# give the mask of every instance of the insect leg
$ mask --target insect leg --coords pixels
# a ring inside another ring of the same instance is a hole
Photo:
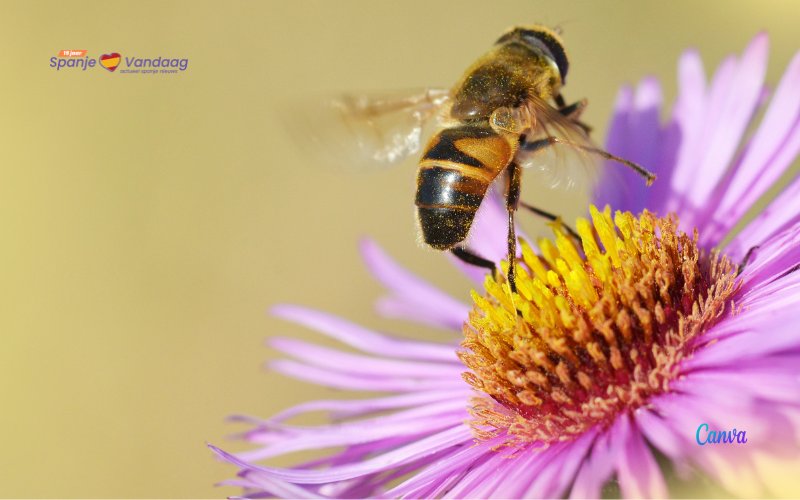
[[[577,122],[578,119],[587,105],[587,100],[583,99],[572,104],[565,106],[559,108],[559,112],[564,116]]]
[[[753,253],[759,249],[761,245],[755,245],[748,250],[745,255],[741,261],[738,265],[736,275],[740,275],[746,266],[753,255]]]
[[[485,268],[491,270],[493,274],[496,270],[496,266],[493,262],[478,255],[462,247],[455,247],[450,250],[452,254],[465,263],[479,267]]]
[[[558,221],[560,222],[561,217],[551,213],[533,206],[523,201],[519,201],[519,205],[535,214],[548,220],[553,222]],[[581,241],[580,237],[575,230],[574,230],[569,226],[561,222],[561,226],[577,241],[580,242]]]
[[[521,168],[513,161],[508,167],[508,188],[506,196],[506,206],[508,214],[508,234],[507,238],[508,250],[508,262],[509,266],[508,275],[508,280],[511,292],[516,292],[515,272],[516,242],[514,215],[519,204]]]
[[[584,131],[587,135],[592,131],[592,127],[579,120],[582,113],[588,104],[587,100],[583,99],[567,106],[562,95],[558,94],[554,99],[558,107],[559,113],[568,118]]]
[[[563,144],[588,153],[595,154],[609,160],[617,162],[632,169],[641,176],[644,177],[648,186],[652,184],[656,179],[656,175],[637,164],[631,161],[627,160],[601,149],[576,143],[563,138],[551,136],[543,139],[530,142],[522,142],[520,148],[529,152],[534,152],[556,144]]]

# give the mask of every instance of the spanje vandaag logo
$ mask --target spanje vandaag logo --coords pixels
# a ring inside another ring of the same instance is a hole
[[[86,71],[101,67],[111,73],[117,72],[121,74],[178,74],[187,71],[189,63],[189,58],[167,57],[150,57],[124,56],[118,52],[103,53],[97,57],[89,57],[89,50],[60,50],[56,56],[50,58],[49,66],[57,71]]]

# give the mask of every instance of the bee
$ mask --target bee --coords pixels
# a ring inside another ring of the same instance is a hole
[[[516,291],[514,264],[516,253],[515,213],[520,205],[522,167],[535,155],[554,146],[560,145],[620,163],[633,169],[651,185],[656,176],[639,165],[592,146],[588,138],[590,128],[579,120],[587,100],[567,105],[561,93],[570,66],[561,38],[555,31],[541,25],[511,28],[499,38],[491,49],[472,64],[450,90],[429,89],[407,97],[378,99],[347,97],[334,103],[340,117],[357,139],[355,144],[371,161],[393,163],[420,150],[422,129],[433,117],[437,118],[439,129],[425,146],[419,162],[415,203],[423,242],[433,248],[450,252],[463,261],[495,271],[494,263],[469,250],[464,244],[476,214],[490,187],[503,173],[506,177],[505,202],[508,215],[508,282],[512,291]],[[557,218],[550,213],[522,203],[524,207],[551,219]],[[398,116],[405,120],[406,128],[396,128]]]

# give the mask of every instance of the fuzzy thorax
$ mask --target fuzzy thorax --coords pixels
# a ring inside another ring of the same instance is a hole
[[[649,397],[670,391],[670,383],[679,376],[679,364],[698,347],[698,336],[716,321],[725,310],[734,307],[731,298],[738,286],[734,267],[726,257],[698,249],[696,231],[693,238],[678,230],[675,216],[659,218],[645,210],[639,217],[618,211],[613,217],[608,207],[602,212],[591,206],[591,221],[579,218],[576,229],[582,241],[578,244],[560,226],[554,225],[555,241],[541,240],[539,256],[522,240],[522,260],[517,267],[517,293],[511,293],[503,272],[485,279],[485,296],[473,291],[474,307],[464,328],[465,337],[459,357],[470,371],[464,373],[465,381],[482,394],[473,398],[471,410],[476,437],[485,439],[505,434],[511,447],[531,444],[545,446],[555,441],[572,439],[591,428],[609,426],[619,414],[647,404]]]

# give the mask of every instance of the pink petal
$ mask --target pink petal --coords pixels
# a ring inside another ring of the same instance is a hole
[[[612,430],[599,436],[596,440],[592,448],[591,454],[583,463],[576,477],[570,494],[570,498],[600,498],[603,486],[613,473],[613,464],[614,452],[609,445],[610,435],[614,429],[612,426]]]
[[[530,487],[525,493],[525,497],[546,498],[561,497],[571,484],[579,467],[586,458],[587,452],[595,438],[596,431],[589,431],[572,441],[564,443],[562,450],[546,450],[541,453],[549,454],[543,461],[544,468],[535,476]]]
[[[618,94],[616,107],[617,111],[613,117],[607,147],[609,151],[621,157],[638,163],[660,176],[667,170],[662,164],[661,145],[664,141],[664,133],[660,121],[660,109],[662,98],[661,86],[657,79],[650,77],[642,80],[632,95],[628,87],[623,87]],[[616,210],[641,211],[646,205],[652,207],[653,196],[665,196],[669,184],[664,182],[657,183],[653,188],[647,188],[643,178],[628,168],[616,162],[605,161],[600,182],[595,190],[594,203],[603,206],[608,203]]]
[[[250,484],[257,488],[281,498],[324,498],[308,489],[289,482],[277,479],[268,474],[255,474],[250,465],[234,456],[212,445],[208,445],[211,450],[224,460],[233,464],[246,471],[244,473]],[[253,475],[258,476],[254,482]]]
[[[383,410],[393,410],[406,407],[423,406],[427,404],[448,399],[453,397],[452,391],[427,391],[423,392],[380,398],[349,400],[320,400],[303,403],[282,411],[267,420],[258,419],[253,423],[260,424],[266,422],[280,422],[296,416],[319,411],[331,412],[331,417],[337,419],[370,413]]]
[[[424,497],[441,498],[476,498],[492,496],[492,490],[485,489],[498,472],[498,468],[504,466],[503,462],[515,461],[515,459],[504,456],[499,452],[487,451],[480,459],[451,474],[447,481],[442,481],[440,485]],[[479,495],[480,490],[486,491],[487,495]],[[505,480],[509,479],[506,472]]]
[[[329,370],[319,368],[290,360],[277,360],[270,363],[270,367],[274,370],[285,375],[322,386],[349,390],[364,391],[397,392],[446,389],[459,390],[464,388],[465,383],[460,379],[431,379],[408,377],[368,377],[348,375]]]
[[[730,75],[720,70],[715,77],[710,94],[711,99],[705,128],[704,147],[706,154],[694,161],[695,172],[701,172],[702,176],[697,176],[695,182],[690,183],[687,198],[691,206],[697,207],[706,206],[713,189],[722,179],[730,164],[746,129],[756,110],[762,91],[768,57],[769,42],[765,33],[756,36],[745,50],[740,60],[735,63]],[[695,223],[703,234],[704,221],[696,220]]]
[[[423,496],[416,492],[426,485],[435,484],[441,477],[454,471],[460,472],[487,455],[492,455],[491,443],[480,443],[475,446],[466,445],[460,449],[436,460],[422,470],[386,492],[384,496],[388,498],[407,497],[420,497]]]
[[[629,156],[631,146],[629,126],[630,117],[633,111],[634,93],[632,88],[626,85],[620,88],[617,95],[613,113],[607,136],[606,149],[610,152],[624,158]],[[636,192],[631,189],[627,178],[621,168],[607,163],[597,185],[594,190],[593,203],[600,207],[608,205],[621,210],[632,205]]]
[[[634,417],[638,427],[650,443],[674,461],[679,461],[685,458],[687,451],[682,442],[681,437],[676,436],[671,426],[661,418],[648,409],[640,408],[635,411]]]
[[[729,56],[721,62],[714,74],[712,81],[705,97],[704,112],[699,126],[696,135],[690,136],[682,131],[682,137],[686,137],[690,141],[687,145],[681,144],[681,149],[677,171],[688,177],[682,191],[677,191],[680,197],[678,206],[674,210],[680,213],[682,222],[686,222],[685,227],[694,227],[698,213],[703,207],[702,200],[696,200],[690,195],[696,188],[700,194],[710,195],[716,185],[717,177],[698,176],[697,172],[702,164],[711,153],[709,145],[711,136],[719,126],[714,120],[719,118],[720,110],[725,99],[729,92],[731,81],[735,76],[738,64],[735,56]],[[727,168],[726,164],[717,166],[717,170]]]
[[[453,414],[432,418],[420,419],[416,421],[406,421],[396,422],[374,419],[370,426],[368,422],[354,422],[337,426],[328,426],[324,429],[310,428],[303,433],[260,448],[236,454],[243,460],[250,462],[257,461],[298,451],[320,449],[328,447],[347,446],[373,442],[389,438],[405,436],[409,442],[421,434],[430,434],[450,427],[469,416],[462,406],[460,414]]]
[[[617,473],[622,495],[628,498],[665,498],[667,491],[663,476],[657,463],[645,444],[640,432],[626,415],[620,418],[625,430],[620,432],[621,436],[625,436],[624,444],[617,461]]]
[[[779,178],[782,173],[792,162],[800,149],[800,135],[798,124],[800,117],[800,52],[792,60],[777,89],[770,105],[760,125],[718,206],[714,206],[714,216],[723,229],[716,233],[715,237],[720,238],[739,220],[755,201]]]
[[[270,477],[279,480],[302,484],[320,484],[344,480],[387,470],[442,451],[454,446],[462,445],[472,440],[470,429],[466,426],[460,425],[431,436],[393,450],[359,462],[329,468],[322,470],[299,470],[265,467],[243,463],[227,453],[212,447],[216,451],[230,461],[244,467],[265,473]]]
[[[393,294],[379,302],[379,311],[390,317],[400,317],[458,331],[468,317],[469,307],[453,298],[400,266],[390,257],[372,240],[366,239],[361,242],[362,256],[373,275]]]
[[[800,220],[800,178],[797,178],[788,186],[739,233],[734,237],[725,250],[726,255],[735,261],[741,260],[750,248],[760,245],[768,239],[778,233],[786,230]],[[794,133],[800,137],[800,126]]]
[[[800,261],[800,247],[797,243],[800,238],[800,221],[782,232],[775,234],[767,240],[761,243],[760,247],[752,254],[750,259],[744,268],[740,278],[744,281],[743,290],[745,292],[767,284],[772,281],[785,278],[796,271],[796,267]]]
[[[440,361],[460,363],[455,355],[455,351],[451,345],[397,340],[387,336],[379,334],[360,326],[329,314],[298,306],[290,305],[283,305],[272,308],[272,313],[276,316],[302,325],[368,353],[403,359],[410,359]]]
[[[278,338],[269,339],[269,344],[275,349],[312,365],[352,375],[375,376],[381,377],[390,376],[413,376],[417,378],[459,378],[465,367],[452,363],[441,363],[399,360],[354,354],[335,349],[320,346],[316,344],[288,338]]]
[[[678,68],[678,96],[672,114],[672,121],[678,127],[679,151],[670,181],[673,194],[671,199],[666,201],[663,213],[676,210],[682,203],[682,194],[686,192],[695,178],[696,171],[694,167],[699,154],[698,150],[702,145],[702,134],[705,112],[707,107],[705,74],[702,61],[696,50],[688,50],[680,57]],[[658,206],[653,209],[658,210]]]
[[[659,173],[660,146],[663,141],[660,119],[660,110],[663,98],[660,83],[655,77],[644,78],[637,88],[634,104],[634,110],[630,117],[630,129],[636,131],[637,141],[631,141],[629,154],[626,158],[635,162]],[[613,207],[613,209],[629,210],[638,212],[645,208],[653,195],[653,189],[647,187],[644,181],[640,176],[623,166],[616,164],[606,168],[613,168],[624,169],[624,175],[627,180],[626,185],[630,187],[630,192],[634,194],[630,208],[620,207]]]
[[[739,363],[743,361],[767,355],[797,348],[800,344],[800,329],[796,328],[798,317],[797,310],[778,309],[773,312],[765,311],[760,314],[752,314],[745,317],[741,317],[732,323],[732,328],[735,335],[730,335],[702,348],[683,364],[687,370],[719,366],[731,363]]]
[[[551,458],[556,457],[564,448],[564,443],[557,443],[546,449],[537,451],[535,450],[521,450],[518,455],[513,458],[514,462],[514,466],[506,471],[506,481],[502,482],[492,496],[502,498],[525,498],[526,492],[536,480],[538,475]]]
[[[277,436],[281,439],[305,435],[325,435],[339,433],[356,433],[368,426],[394,425],[400,423],[408,426],[412,432],[417,432],[416,426],[420,426],[428,422],[438,421],[444,418],[452,418],[451,424],[459,422],[466,414],[467,410],[462,397],[456,397],[439,402],[397,411],[392,413],[324,425],[304,426],[286,424],[269,420],[256,422],[257,429],[250,431],[252,441],[270,443],[276,441],[270,436]]]
[[[743,291],[735,299],[737,304],[749,309],[753,309],[757,307],[768,307],[773,304],[774,300],[784,300],[791,297],[795,297],[800,294],[800,273],[790,272],[791,268],[779,272],[778,276],[774,275],[765,278],[765,282],[754,284]],[[784,272],[788,274],[779,278]],[[708,331],[713,332],[713,329]]]

